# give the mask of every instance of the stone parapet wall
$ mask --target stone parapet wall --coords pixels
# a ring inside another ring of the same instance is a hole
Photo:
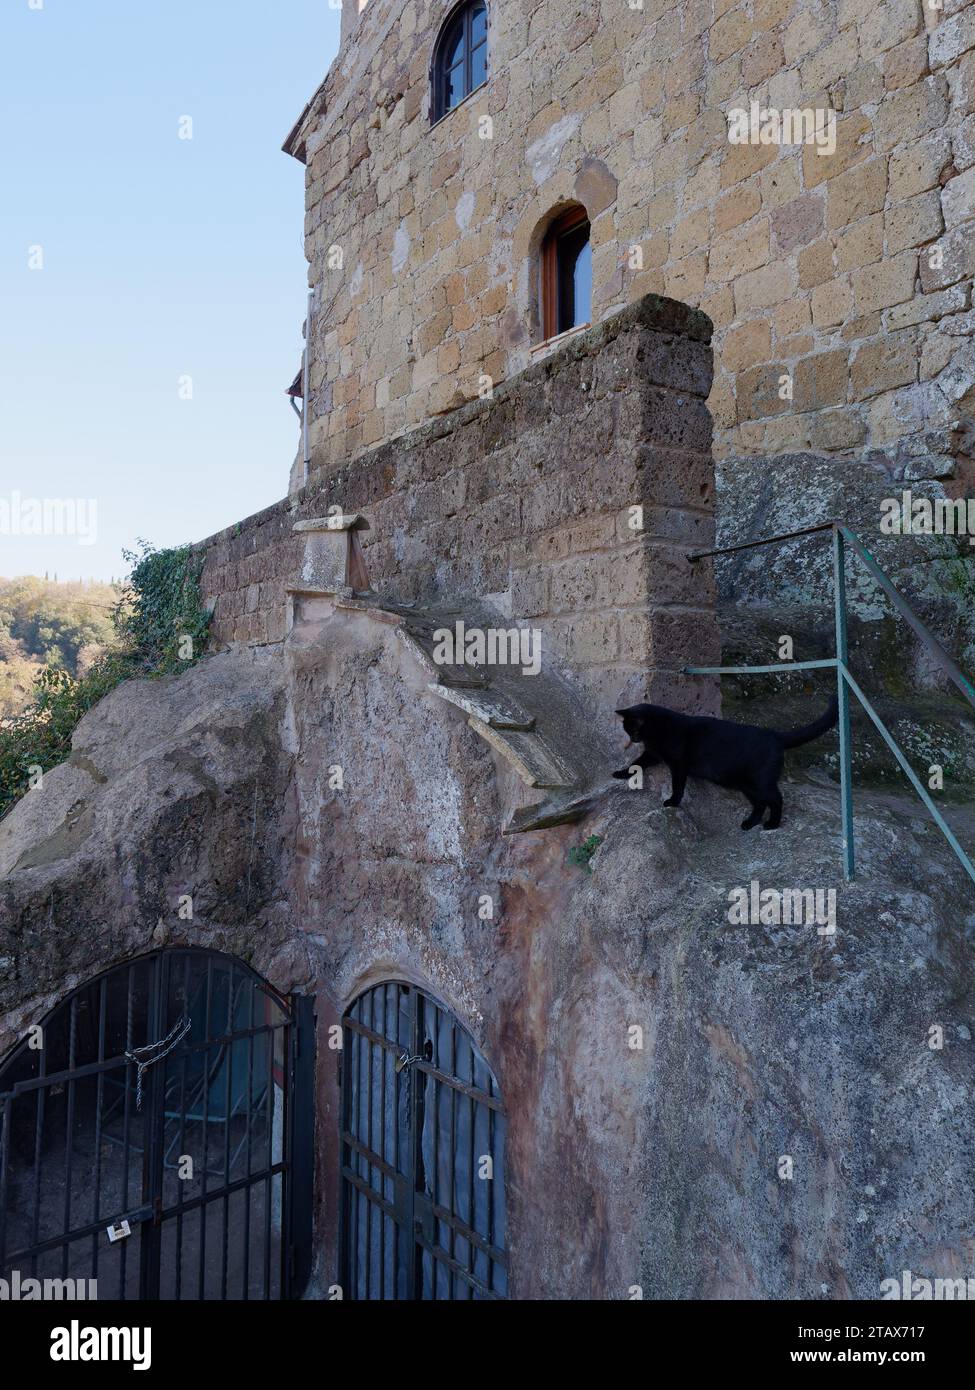
[[[693,0],[681,6],[656,0],[491,0],[489,81],[436,125],[429,120],[429,67],[434,40],[453,0],[370,0],[287,146],[307,163],[306,252],[318,299],[312,334],[312,442],[315,462],[330,469],[478,393],[485,376],[496,382],[525,368],[539,333],[534,266],[547,217],[570,201],[584,204],[592,221],[594,321],[651,291],[701,307],[714,322],[717,372],[710,399],[717,456],[897,449],[900,441],[934,430],[933,452],[967,452],[952,424],[975,414],[971,295],[975,260],[975,6],[964,0],[758,0]],[[814,110],[835,121],[835,150],[821,154],[814,144],[729,143],[729,115],[754,103],[778,112]]]
[[[689,565],[686,551],[709,544],[713,536],[714,488],[710,416],[704,403],[711,381],[710,325],[704,315],[653,295],[567,343],[549,358],[496,388],[492,398],[472,403],[357,459],[353,466],[315,480],[299,493],[202,543],[204,597],[214,605],[214,642],[277,642],[286,632],[286,587],[299,572],[302,540],[293,523],[339,510],[366,514],[371,529],[359,532],[373,588],[397,602],[488,598],[503,617],[541,629],[543,655],[580,675],[600,702],[686,687],[676,673],[686,663],[716,661],[718,648],[710,567]],[[688,698],[706,704],[714,698],[709,686],[691,683]]]

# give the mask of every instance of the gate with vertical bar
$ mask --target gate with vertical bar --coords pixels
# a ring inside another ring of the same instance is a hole
[[[242,962],[215,951],[172,947],[117,966],[75,990],[0,1063],[0,1278],[97,1281],[97,1297],[131,1299],[279,1299],[300,1295],[310,1267],[311,1220],[313,1016],[310,998],[281,996]]]
[[[445,1007],[408,983],[379,984],[357,998],[345,1015],[342,1058],[342,1174],[341,1285],[345,1298],[359,1300],[477,1300],[507,1297],[504,1171],[505,1120],[498,1082],[469,1034]]]

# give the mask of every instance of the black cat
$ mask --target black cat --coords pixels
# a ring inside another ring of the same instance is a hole
[[[771,813],[763,828],[770,831],[780,826],[783,801],[778,785],[784,763],[784,751],[813,741],[838,723],[838,707],[835,695],[826,712],[809,726],[790,732],[781,732],[710,717],[688,716],[659,705],[640,704],[615,711],[622,718],[628,746],[642,742],[645,751],[629,766],[611,774],[616,779],[629,779],[631,766],[646,768],[663,762],[671,774],[671,796],[662,804],[672,808],[680,805],[688,776],[704,779],[722,787],[741,791],[752,804],[752,812],[741,824],[747,830],[760,823],[767,808]]]

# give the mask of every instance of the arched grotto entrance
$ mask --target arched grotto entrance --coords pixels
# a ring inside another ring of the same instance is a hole
[[[504,1167],[505,1119],[498,1081],[468,1032],[444,1005],[409,983],[385,982],[368,990],[353,1001],[343,1020],[342,1081],[342,1123],[341,1282],[344,1298],[359,1300],[463,1301],[503,1299],[507,1292]]]
[[[210,950],[171,947],[118,964],[72,992],[25,1035],[0,1066],[0,1277],[10,1281],[73,1281],[65,1296],[135,1299],[281,1299],[301,1294],[310,1253],[312,1072],[311,1000],[281,995],[240,960]]]

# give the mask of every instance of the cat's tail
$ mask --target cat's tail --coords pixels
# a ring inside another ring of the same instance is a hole
[[[791,749],[807,743],[822,735],[838,723],[838,703],[837,698],[834,694],[826,711],[819,718],[809,725],[793,731],[783,731],[780,735],[785,749]]]

